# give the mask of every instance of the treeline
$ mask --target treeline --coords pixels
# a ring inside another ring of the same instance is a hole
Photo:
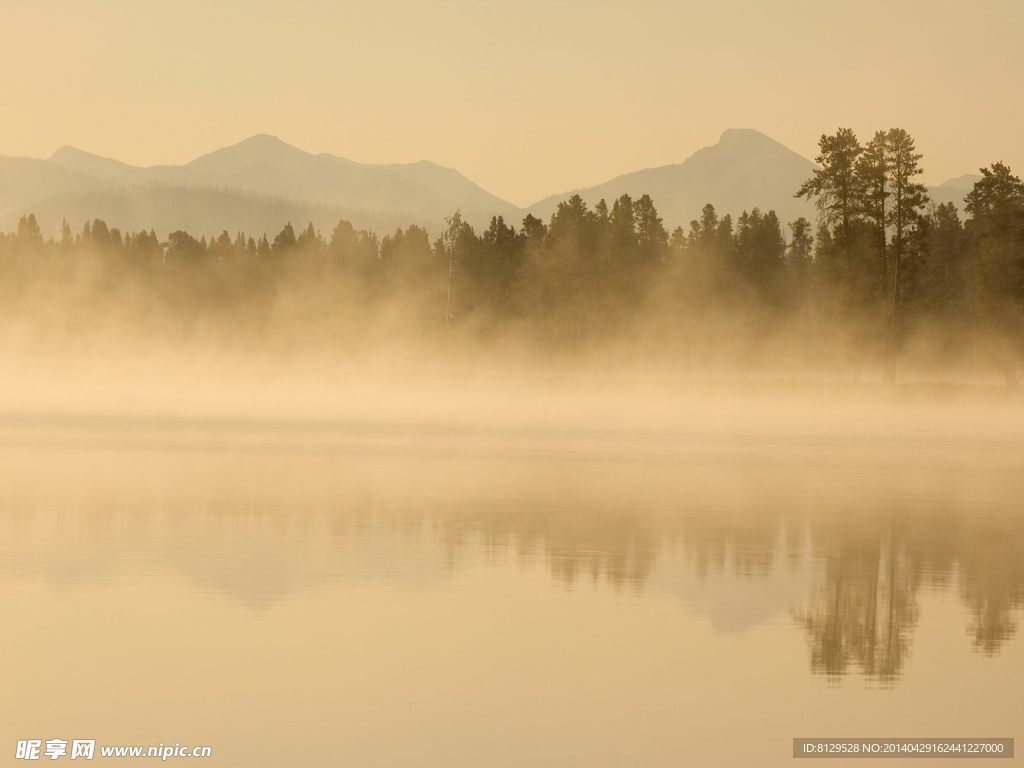
[[[561,353],[615,343],[683,367],[723,366],[736,370],[795,363],[819,367],[966,366],[1017,378],[1024,352],[1024,184],[1001,162],[983,170],[961,213],[954,204],[932,205],[919,181],[921,157],[905,130],[880,131],[865,145],[848,128],[821,137],[817,170],[795,194],[815,201],[821,214],[816,225],[803,218],[783,224],[773,211],[749,210],[734,218],[707,205],[689,226],[668,232],[649,195],[588,205],[577,195],[560,204],[547,223],[529,215],[517,225],[497,217],[479,234],[455,212],[436,241],[417,225],[381,237],[342,221],[329,233],[286,226],[272,238],[225,232],[210,240],[177,230],[162,240],[152,231],[122,233],[97,219],[74,233],[66,222],[58,238],[45,240],[33,215],[23,216],[15,233],[0,235],[0,291],[7,323],[49,322],[80,334],[104,325],[187,334],[225,334],[256,339],[284,331],[290,343],[361,340],[372,345],[391,339],[511,339]]]

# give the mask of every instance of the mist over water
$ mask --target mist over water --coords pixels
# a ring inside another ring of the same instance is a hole
[[[792,738],[832,733],[922,735],[1012,735],[1024,666],[1019,632],[1023,603],[1024,410],[1019,392],[981,331],[950,351],[947,335],[906,327],[898,345],[886,342],[884,314],[778,314],[745,293],[719,304],[713,279],[685,300],[666,290],[655,267],[620,295],[600,282],[586,295],[555,269],[516,311],[471,291],[464,273],[446,284],[443,255],[414,230],[418,257],[387,275],[320,245],[257,257],[244,248],[227,257],[161,247],[143,258],[123,241],[110,252],[74,243],[8,259],[0,319],[0,600],[17,622],[0,674],[20,696],[0,724],[0,741],[76,734],[110,743],[212,744],[218,765],[788,765]]]

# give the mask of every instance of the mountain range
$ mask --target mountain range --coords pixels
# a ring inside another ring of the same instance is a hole
[[[47,234],[55,233],[65,218],[76,230],[86,221],[98,217],[123,230],[155,229],[161,236],[177,229],[210,236],[224,230],[274,234],[288,221],[300,227],[308,222],[328,233],[340,218],[381,233],[416,223],[437,234],[445,217],[460,208],[466,220],[481,228],[495,214],[517,224],[528,212],[547,221],[559,202],[578,192],[591,205],[603,197],[609,202],[623,194],[650,194],[669,229],[695,218],[706,203],[712,203],[720,213],[738,214],[754,207],[774,209],[784,223],[801,216],[814,220],[814,206],[792,194],[816,167],[813,162],[753,129],[728,129],[716,144],[700,149],[681,163],[634,171],[595,186],[553,195],[522,209],[490,193],[455,170],[426,161],[403,164],[365,164],[332,155],[308,153],[267,134],[258,134],[234,145],[205,154],[185,164],[138,167],[65,145],[46,160],[0,156],[0,228],[10,230],[23,213],[34,212]],[[978,176],[961,176],[930,190],[934,201],[960,203]]]

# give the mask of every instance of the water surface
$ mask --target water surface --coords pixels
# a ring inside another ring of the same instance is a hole
[[[1024,653],[1018,629],[1024,604],[1024,442],[751,434],[445,428],[437,425],[8,418],[0,427],[0,597],[8,627],[0,660],[0,742],[7,751],[21,738],[95,738],[102,743],[210,743],[217,766],[581,766],[788,765],[793,736],[1018,736]]]

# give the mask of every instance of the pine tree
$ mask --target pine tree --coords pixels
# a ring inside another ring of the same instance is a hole
[[[922,155],[916,152],[914,140],[906,130],[894,128],[887,131],[886,140],[889,157],[887,173],[891,195],[891,204],[885,216],[885,222],[892,232],[893,264],[892,295],[890,322],[895,327],[899,308],[900,286],[900,268],[906,250],[909,235],[918,224],[921,210],[928,201],[926,187],[914,179],[922,173],[920,162]]]
[[[841,128],[833,135],[822,135],[819,141],[819,154],[814,160],[820,167],[815,169],[812,176],[801,185],[795,196],[814,200],[825,222],[834,228],[836,235],[849,255],[852,245],[852,225],[860,211],[862,196],[862,183],[857,171],[857,162],[863,150],[854,132],[847,128]]]
[[[879,255],[878,291],[883,304],[886,300],[890,269],[887,257],[887,204],[891,195],[889,185],[890,165],[889,137],[886,131],[877,131],[872,139],[865,147],[856,164],[860,196],[860,210],[865,219],[874,228]]]

